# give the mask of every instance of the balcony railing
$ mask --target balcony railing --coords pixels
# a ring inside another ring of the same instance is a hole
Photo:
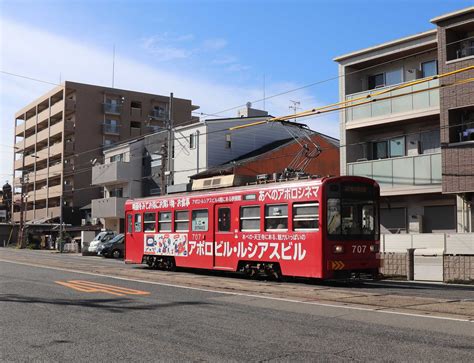
[[[139,178],[139,175],[135,175],[137,171],[133,167],[131,163],[127,162],[119,161],[110,163],[93,166],[92,171],[92,185],[101,185],[114,184],[131,180],[135,178]]]
[[[404,113],[433,108],[439,108],[439,89],[428,90],[427,89],[439,86],[439,80],[433,80],[401,89],[392,91],[385,94],[380,97],[390,97],[405,94],[407,95],[372,102],[359,106],[349,107],[346,111],[346,122],[348,122],[393,115],[400,113]],[[345,100],[350,100],[361,97],[365,97],[372,93],[380,91],[388,87],[347,95]],[[427,91],[423,92],[425,88]],[[361,101],[356,101],[356,103]]]
[[[92,200],[92,218],[124,218],[124,206],[127,198],[112,197],[106,198]]]
[[[103,109],[104,113],[115,114],[121,114],[122,110],[122,105],[120,104],[104,103],[103,105]]]
[[[382,190],[389,188],[404,188],[412,186],[432,186],[441,184],[441,153],[435,153],[423,155],[402,157],[378,160],[365,161],[352,163],[347,163],[347,171],[349,175],[363,176],[375,179],[381,186]]]
[[[150,118],[160,120],[164,120],[168,118],[168,113],[166,110],[162,110],[154,109],[155,110],[151,110],[149,116]]]
[[[119,126],[117,125],[107,124],[103,124],[103,132],[104,134],[119,135],[120,133]]]

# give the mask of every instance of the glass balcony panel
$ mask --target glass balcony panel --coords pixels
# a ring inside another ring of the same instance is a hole
[[[430,155],[431,157],[431,182],[435,184],[441,184],[442,178],[442,177],[441,154],[437,153],[439,154],[434,154]]]
[[[405,95],[407,96],[402,96],[394,98],[393,97],[390,101],[392,104],[392,113],[402,113],[411,111],[413,108],[413,96],[411,95]],[[401,89],[390,92],[390,96],[393,96],[402,95],[408,92],[407,88],[403,89]],[[410,93],[411,91],[411,87],[409,89]]]
[[[353,164],[353,175],[364,176],[371,178],[373,178],[372,171],[372,162],[368,162],[366,163],[361,163]]]
[[[378,181],[381,187],[391,187],[393,182],[392,163],[391,158],[386,160],[379,160],[373,162],[373,178]]]
[[[429,92],[421,92],[419,93],[413,94],[413,108],[416,109],[422,109],[429,108],[430,106],[430,96]],[[425,90],[429,87],[429,83],[422,83],[413,86],[413,91]]]
[[[431,184],[431,155],[423,155],[418,157],[414,160],[415,166],[414,164],[415,172],[415,185],[422,185]]]
[[[391,113],[391,104],[390,100],[380,100],[382,101],[377,101],[372,103],[371,105],[372,109],[372,117],[377,117],[385,115]]]
[[[393,91],[378,97],[386,97],[407,94],[406,96],[401,96],[382,101],[377,101],[361,106],[354,106],[346,110],[346,120],[347,122],[375,117],[390,116],[399,113],[404,113],[412,111],[439,107],[439,91],[438,89],[412,94],[413,91],[439,86],[439,80],[431,80],[431,81]],[[346,100],[362,97],[364,97],[371,93],[370,91],[365,91],[346,96]],[[372,91],[377,92],[385,88]]]
[[[369,118],[372,117],[371,112],[371,104],[366,104],[364,105],[352,107],[352,114],[353,120]]]
[[[403,187],[409,185],[413,185],[414,181],[413,160],[411,157],[407,158],[404,157],[400,158],[393,159],[393,187]]]
[[[367,161],[351,163],[347,164],[348,175],[353,175],[364,176],[375,179],[385,190],[392,188],[400,188],[417,185],[441,185],[441,153],[423,155],[400,157],[388,159]]]

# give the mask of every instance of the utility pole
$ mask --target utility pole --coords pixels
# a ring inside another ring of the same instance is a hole
[[[169,111],[167,127],[168,146],[167,149],[167,165],[168,175],[167,186],[172,185],[173,173],[172,156],[173,158],[173,134],[172,130],[173,126],[173,94],[171,91],[169,101]]]
[[[166,169],[168,154],[167,150],[168,148],[167,143],[167,139],[166,142],[161,145],[160,155],[161,155],[160,177],[160,195],[163,195],[162,196],[166,194]]]
[[[20,221],[18,239],[17,244],[18,248],[24,248],[24,225],[25,199],[25,188],[27,194],[27,186],[29,179],[29,175],[24,173],[24,154],[23,157],[23,164],[21,181],[20,212]]]
[[[60,223],[59,240],[60,242],[59,247],[61,254],[63,251],[63,244],[64,246],[63,239],[63,196],[61,193],[60,200]]]
[[[290,102],[294,105],[290,105],[289,108],[291,110],[293,110],[295,115],[296,115],[298,109],[301,109],[300,105],[300,101],[296,101],[290,100]],[[296,123],[296,118],[294,120]]]

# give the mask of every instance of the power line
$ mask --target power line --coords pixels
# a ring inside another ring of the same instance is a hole
[[[222,129],[211,131],[201,133],[200,135],[206,135],[216,133],[224,132],[228,132],[229,128]],[[404,94],[387,97],[382,99],[396,98],[397,97],[404,96],[408,94],[413,94],[419,91],[409,92]],[[456,86],[460,82],[465,84],[466,80],[461,80],[444,86],[449,87]],[[364,106],[366,104],[356,104],[354,105],[345,106],[344,109],[354,107],[355,108]],[[187,139],[187,136],[183,136],[179,137],[173,137],[173,141],[181,139]],[[69,157],[78,156],[84,153],[91,152],[91,150],[85,152],[72,155]],[[342,111],[343,109],[331,109],[327,112]],[[87,168],[83,169],[84,172],[92,169],[92,166],[88,166]],[[76,174],[81,171],[74,170],[70,175]],[[48,172],[44,174],[34,174],[40,176],[48,176]],[[144,138],[149,135],[140,136],[140,140]],[[423,89],[422,92],[426,92],[430,89]],[[313,116],[323,116],[320,114],[316,114]],[[102,149],[103,147],[97,148],[92,150]],[[340,147],[349,146],[347,145],[340,145]],[[86,163],[78,165],[86,165],[89,163]],[[305,118],[313,115],[307,115],[309,116],[304,116]],[[412,116],[417,113],[411,113]],[[416,132],[412,134],[417,134],[420,132]],[[442,130],[441,126],[438,130]],[[63,174],[64,176],[68,176],[67,174]],[[457,127],[456,125],[451,127]],[[122,141],[123,143],[128,141]],[[355,144],[360,144],[359,142]],[[39,153],[43,151],[39,151]]]

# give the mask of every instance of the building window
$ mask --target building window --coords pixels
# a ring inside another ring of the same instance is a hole
[[[231,230],[231,209],[227,207],[223,207],[218,209],[218,232],[230,232]]]
[[[171,232],[171,212],[159,212],[158,219],[159,232]]]
[[[390,157],[398,157],[405,156],[405,137],[397,137],[399,138],[394,138],[390,140],[389,141],[389,151]]]
[[[293,204],[293,230],[296,231],[314,230],[319,228],[319,207],[318,203],[304,203],[300,204]]]
[[[231,144],[231,134],[226,134],[225,137],[225,148],[226,148],[230,149],[232,145]]]
[[[127,231],[128,233],[132,233],[133,232],[132,227],[133,229],[133,218],[132,214],[128,214],[127,217]]]
[[[192,212],[192,231],[208,231],[208,210],[195,210],[193,211]]]
[[[153,107],[150,113],[150,117],[154,118],[155,119],[166,119],[167,117],[167,115],[166,106],[165,106],[158,105]]]
[[[175,211],[175,231],[178,232],[185,232],[189,231],[189,212],[187,211]]]
[[[196,148],[196,133],[195,135],[194,133],[189,135],[189,148],[192,149]]]
[[[104,146],[110,146],[114,144],[114,141],[110,139],[104,139]]]
[[[383,159],[391,157],[398,157],[406,155],[405,146],[405,137],[399,137],[391,139],[377,142],[373,143],[373,159]]]
[[[265,231],[272,231],[276,230],[279,231],[288,229],[288,204],[280,204],[276,205],[265,205]]]
[[[156,230],[156,213],[144,213],[144,232],[155,232]]]
[[[117,134],[119,134],[119,125],[117,120],[113,119],[106,119],[104,123],[104,133]]]
[[[474,22],[471,21],[461,25],[452,28],[446,29],[447,61],[458,59],[471,56],[474,56],[474,39],[471,38],[474,33]]]
[[[131,101],[131,108],[137,109],[141,109],[141,102],[139,101]]]
[[[385,85],[389,86],[399,84],[403,82],[403,73],[401,67],[400,69],[390,70],[392,71],[387,71],[385,74]]]
[[[141,123],[138,121],[131,121],[130,123],[130,127],[132,128],[136,128],[140,129],[141,127]]]
[[[155,152],[151,154],[151,167],[161,167],[162,163],[162,156],[160,153],[156,152]]]
[[[379,73],[381,74],[372,75],[368,77],[368,88],[369,90],[372,89],[383,87],[385,86],[384,79],[384,75],[383,73]]]
[[[387,142],[388,141],[382,141],[378,142],[375,142],[374,145],[374,151],[373,153],[374,159],[384,159],[388,157]]]
[[[461,142],[474,141],[474,108],[463,108],[461,109],[449,110],[449,125],[450,143],[456,143]]]
[[[123,161],[124,159],[124,155],[123,153],[121,154],[114,155],[110,157],[110,161],[111,163],[114,162]]]
[[[109,190],[109,196],[111,197],[115,197],[122,198],[123,196],[123,188],[114,188]]]
[[[248,207],[241,207],[240,212],[240,231],[260,231],[260,206],[250,206]]]
[[[437,74],[437,63],[438,62],[435,60],[430,61],[421,63],[421,67],[422,75],[423,78],[433,76]]]
[[[134,229],[135,232],[141,232],[142,230],[142,215],[140,214],[135,214],[135,218]]]

